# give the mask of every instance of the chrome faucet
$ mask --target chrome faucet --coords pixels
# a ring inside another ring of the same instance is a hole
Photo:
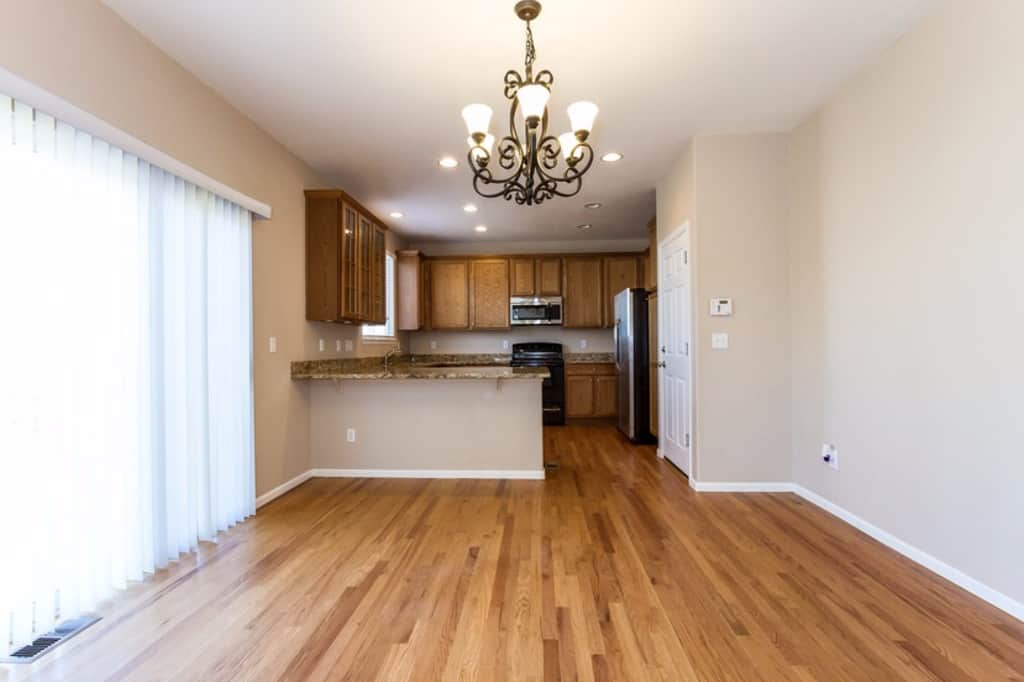
[[[389,368],[389,362],[391,358],[401,352],[401,348],[400,344],[397,344],[389,350],[384,356],[384,372],[388,374]]]

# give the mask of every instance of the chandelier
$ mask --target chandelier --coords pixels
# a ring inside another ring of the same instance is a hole
[[[497,145],[497,158],[492,165],[492,152],[496,138],[488,132],[493,109],[483,104],[470,104],[461,111],[469,132],[468,162],[473,174],[473,187],[479,195],[489,198],[501,197],[521,205],[540,204],[553,196],[572,197],[582,189],[582,178],[592,165],[594,153],[587,141],[599,108],[592,102],[582,101],[571,104],[567,110],[572,130],[555,137],[548,134],[549,115],[547,106],[554,75],[546,69],[534,74],[533,68],[536,55],[530,23],[541,12],[541,4],[536,0],[522,0],[515,5],[515,13],[526,25],[525,78],[514,70],[509,70],[504,77],[504,96],[510,101],[509,132]],[[519,130],[518,111],[522,114],[522,131]],[[564,160],[564,166],[559,161],[560,155]]]

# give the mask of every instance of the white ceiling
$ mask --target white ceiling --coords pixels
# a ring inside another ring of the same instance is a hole
[[[850,76],[900,36],[936,3],[926,0],[548,0],[534,26],[538,66],[553,71],[552,126],[557,134],[568,128],[565,106],[578,99],[592,99],[602,108],[591,140],[599,154],[615,149],[626,156],[619,164],[595,163],[579,196],[529,207],[474,196],[465,159],[465,129],[459,113],[465,104],[482,100],[496,110],[491,131],[506,134],[507,108],[502,92],[502,76],[510,67],[522,71],[524,28],[512,11],[514,0],[372,0],[217,0],[105,0],[110,7],[333,183],[348,190],[382,217],[399,209],[406,217],[388,222],[415,241],[485,239],[496,241],[610,239],[641,236],[654,210],[654,186],[687,141],[696,134],[786,130],[796,125]],[[452,172],[439,169],[435,160],[449,153],[461,161]],[[481,208],[475,216],[464,214],[461,206],[471,200]],[[490,227],[482,238],[471,229],[480,222]],[[604,202],[598,211],[582,208],[587,201]],[[594,223],[588,232],[574,228],[582,222]]]

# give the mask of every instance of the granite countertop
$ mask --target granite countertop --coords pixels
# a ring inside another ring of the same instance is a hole
[[[345,359],[293,362],[291,366],[291,379],[296,380],[384,380],[401,379],[466,380],[541,380],[550,377],[549,371],[542,367],[512,368],[506,364],[486,363],[481,359],[474,364],[450,359],[463,356],[449,356],[449,361],[440,360],[426,361],[421,359],[414,361],[406,355],[389,362],[389,369],[385,371],[382,358]]]

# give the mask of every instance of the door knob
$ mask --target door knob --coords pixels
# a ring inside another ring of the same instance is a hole
[[[661,350],[662,353],[666,353],[667,351],[666,346],[662,345],[660,350]]]

